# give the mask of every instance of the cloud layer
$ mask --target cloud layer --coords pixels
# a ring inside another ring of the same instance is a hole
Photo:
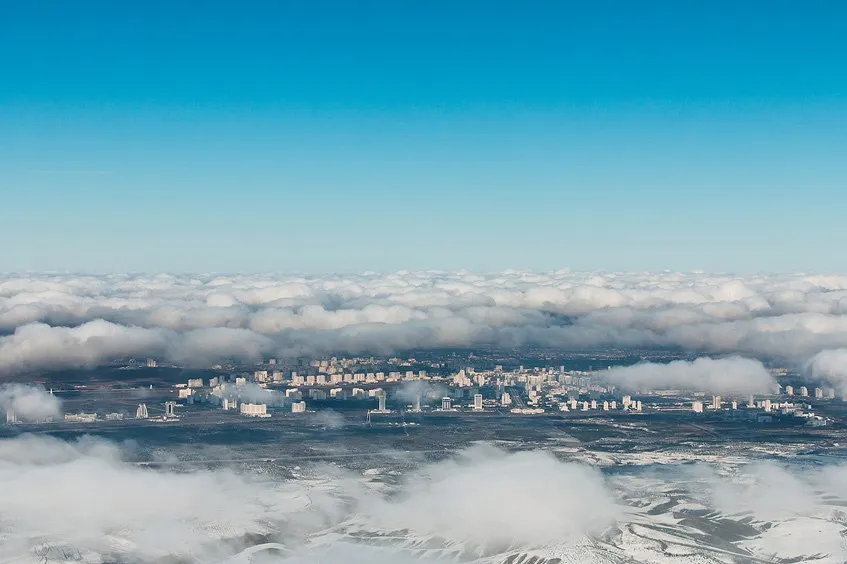
[[[847,394],[847,348],[829,349],[820,352],[810,359],[806,366],[807,371],[812,378],[828,383],[837,389],[841,395]]]
[[[39,386],[11,383],[9,384],[0,384],[0,410],[6,414],[13,413],[17,420],[23,422],[32,422],[45,421],[50,419],[57,420],[61,417],[61,399],[49,393]]]
[[[405,562],[503,562],[509,555],[537,553],[590,562],[664,561],[662,545],[691,556],[680,561],[700,561],[714,550],[763,560],[793,558],[797,561],[843,562],[847,554],[842,543],[847,467],[831,463],[811,467],[753,460],[738,465],[664,464],[642,470],[618,468],[605,476],[599,469],[561,460],[541,451],[509,453],[486,445],[469,448],[442,462],[420,464],[393,485],[336,467],[297,467],[296,477],[282,478],[270,466],[259,472],[229,469],[152,469],[133,464],[135,448],[89,437],[67,442],[45,436],[25,435],[0,441],[0,523],[3,527],[3,558],[18,562],[71,561],[122,561],[281,562],[369,562],[374,564]],[[264,559],[249,554],[264,546]],[[645,545],[645,534],[659,540]]]
[[[700,390],[718,394],[734,394],[773,393],[776,389],[776,383],[773,377],[758,360],[736,357],[717,359],[703,357],[692,361],[674,361],[666,364],[650,363],[642,363],[626,367],[615,367],[608,371],[607,376],[608,380],[626,389],[635,390],[668,389]]]
[[[573,349],[592,347],[676,347],[697,352],[804,360],[825,349],[836,349],[847,343],[847,276],[755,276],[743,278],[702,274],[660,273],[574,273],[567,271],[540,273],[510,271],[486,275],[458,272],[402,272],[384,275],[370,274],[316,278],[264,276],[129,276],[0,276],[0,366],[0,372],[70,366],[90,366],[113,359],[144,355],[200,365],[228,358],[253,360],[270,355],[322,354],[332,352],[388,352],[406,349],[451,346],[498,345],[512,347],[528,344]]]
[[[511,454],[487,446],[470,449],[453,460],[425,466],[407,476],[396,495],[385,495],[338,468],[317,470],[307,478],[285,481],[266,474],[237,473],[228,469],[183,472],[145,469],[126,461],[127,448],[88,436],[72,443],[41,436],[26,435],[15,439],[0,440],[0,478],[5,490],[0,499],[0,521],[3,525],[4,554],[26,560],[46,547],[71,547],[82,554],[100,555],[119,560],[152,561],[172,555],[198,557],[202,561],[221,561],[260,541],[280,543],[292,550],[307,543],[309,535],[336,525],[335,537],[344,530],[406,531],[411,538],[437,537],[444,546],[459,545],[470,551],[569,542],[614,523],[618,510],[598,470],[560,461],[542,452]],[[508,490],[513,502],[505,505],[496,493]],[[398,562],[396,550],[381,562]]]

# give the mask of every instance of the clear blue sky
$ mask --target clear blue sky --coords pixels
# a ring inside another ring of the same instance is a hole
[[[452,268],[698,269],[732,271],[845,271],[847,232],[847,3],[835,1],[501,2],[496,1],[236,2],[10,0],[0,3],[0,270],[170,271],[329,271]]]

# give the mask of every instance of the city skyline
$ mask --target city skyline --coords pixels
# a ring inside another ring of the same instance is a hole
[[[838,151],[847,141],[847,79],[837,69],[847,51],[836,23],[845,7],[824,1],[798,11],[792,2],[729,4],[652,2],[635,6],[622,2],[576,5],[543,2],[519,8],[509,3],[378,3],[367,6],[293,2],[252,10],[214,1],[199,15],[184,3],[149,3],[138,10],[94,0],[69,7],[49,1],[4,6],[0,23],[0,73],[0,179],[4,203],[0,211],[1,271],[346,272],[438,269],[495,271],[506,269],[773,271],[843,272],[837,243],[847,237],[841,216],[847,175]]]

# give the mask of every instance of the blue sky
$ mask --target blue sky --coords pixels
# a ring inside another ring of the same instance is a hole
[[[847,188],[847,5],[842,2],[498,2],[494,1],[250,2],[50,2],[13,0],[0,5],[0,270],[332,272],[410,268],[661,269],[740,271],[845,271]]]

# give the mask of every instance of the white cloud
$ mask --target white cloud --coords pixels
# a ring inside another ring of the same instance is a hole
[[[309,534],[345,520],[350,527],[374,527],[378,530],[406,529],[421,538],[432,536],[473,547],[531,546],[572,541],[615,521],[618,507],[606,491],[600,472],[538,452],[510,454],[491,448],[474,448],[452,460],[426,466],[407,476],[398,496],[382,496],[337,469],[328,469],[305,480],[280,481],[266,475],[241,474],[228,470],[176,472],[143,468],[124,461],[123,447],[87,436],[73,443],[41,436],[26,435],[15,439],[0,440],[0,481],[5,485],[0,501],[0,520],[4,525],[4,556],[25,555],[44,543],[71,546],[83,553],[130,556],[145,562],[175,554],[219,561],[248,546],[245,535],[263,535],[294,548],[307,542]],[[357,554],[342,543],[327,552]],[[510,491],[511,503],[505,504],[497,492]],[[314,554],[328,554],[319,547],[309,550]]]
[[[692,361],[674,361],[666,364],[656,363],[642,363],[625,367],[614,367],[606,373],[606,379],[626,389],[637,390],[666,389],[698,390],[719,394],[743,394],[769,392],[776,390],[776,381],[759,360],[736,357],[717,359],[703,357]]]
[[[0,441],[0,521],[3,525],[3,558],[21,562],[41,562],[46,551],[54,558],[62,549],[83,555],[86,561],[153,561],[189,559],[205,562],[385,562],[501,561],[514,554],[569,555],[582,562],[633,557],[652,561],[666,556],[660,545],[690,549],[702,542],[704,554],[713,546],[732,552],[729,542],[759,559],[793,558],[799,561],[820,553],[820,562],[839,562],[846,557],[842,541],[845,466],[829,464],[814,468],[765,462],[720,466],[662,464],[651,469],[614,472],[605,478],[599,470],[537,451],[509,453],[487,446],[476,446],[438,463],[421,462],[393,485],[329,466],[298,467],[297,478],[284,480],[267,471],[147,468],[130,463],[134,448],[90,437],[68,442],[44,436],[26,435]],[[241,551],[257,543],[266,543],[266,560]],[[671,497],[679,504],[664,513],[651,511]],[[737,536],[734,529],[751,529],[756,534]],[[216,450],[206,453],[218,458],[227,456]],[[700,517],[686,518],[691,510]]]
[[[401,495],[387,500],[379,499],[365,511],[379,528],[402,528],[421,536],[434,535],[452,542],[490,550],[494,548],[501,550],[516,546],[543,546],[547,544],[572,542],[589,534],[598,534],[616,521],[618,508],[606,489],[601,474],[595,469],[577,464],[558,461],[551,453],[527,452],[511,454],[489,447],[476,447],[462,453],[456,458],[426,467],[406,477]]]
[[[152,471],[123,462],[121,450],[111,443],[90,439],[69,443],[43,437],[26,436],[0,442],[0,480],[5,485],[0,501],[0,518],[4,523],[4,554],[12,554],[15,549],[26,552],[39,543],[52,542],[66,543],[83,551],[105,554],[125,552],[146,560],[177,554],[204,554],[211,549],[223,550],[226,538],[236,539],[247,533],[260,533],[294,513],[305,509],[311,504],[303,488],[293,485],[276,485],[227,471],[199,471],[186,474]]]
[[[61,400],[38,386],[13,383],[0,384],[0,410],[7,413],[13,412],[18,421],[27,422],[37,422],[51,419],[56,420],[61,417]]]
[[[838,349],[829,349],[820,352],[810,359],[806,366],[807,370],[813,378],[829,383],[839,391],[841,395],[847,394],[847,348],[842,348]]]
[[[231,356],[251,360],[263,355],[311,354],[490,344],[513,347],[528,344],[566,348],[603,347],[677,347],[701,353],[772,357],[796,361],[847,343],[847,277],[798,275],[735,277],[719,275],[668,273],[593,273],[508,271],[485,275],[462,272],[413,272],[320,277],[127,275],[97,276],[44,275],[0,277],[0,336],[0,372],[32,368],[91,365],[126,356],[149,355],[200,363]]]

